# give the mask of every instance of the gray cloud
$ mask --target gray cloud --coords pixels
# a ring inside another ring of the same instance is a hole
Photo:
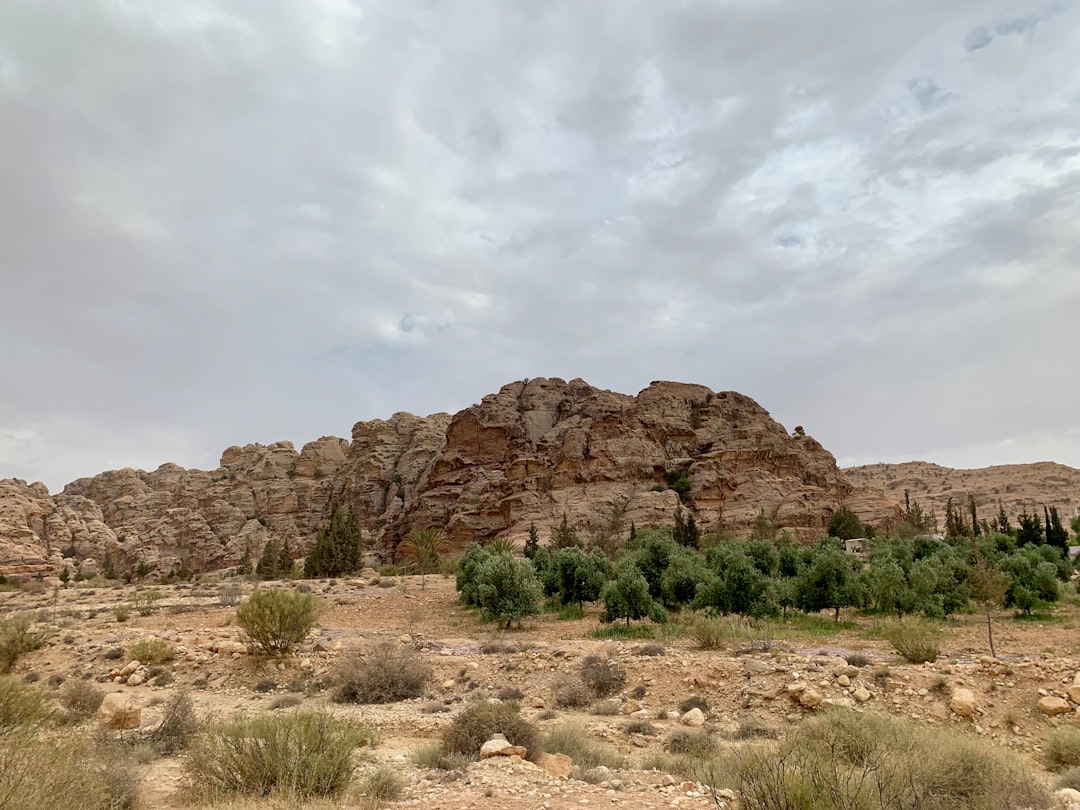
[[[845,462],[922,457],[948,464],[987,464],[1047,457],[1080,466],[1080,443],[1069,408],[1078,395],[1073,318],[1080,302],[1075,222],[1080,211],[1080,76],[1071,68],[1080,40],[1077,2],[844,3],[550,2],[542,4],[204,0],[176,5],[95,0],[62,6],[14,0],[0,5],[0,341],[0,474],[44,480],[52,487],[111,466],[213,465],[226,444],[347,433],[357,419],[462,408],[508,380],[554,374],[633,393],[653,379],[684,379],[751,394],[787,425],[802,424]]]

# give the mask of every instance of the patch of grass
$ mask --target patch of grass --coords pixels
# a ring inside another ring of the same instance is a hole
[[[577,620],[584,618],[584,612],[578,604],[574,603],[567,605],[563,605],[558,608],[557,615],[558,620],[562,621]]]
[[[710,729],[703,728],[701,729],[676,729],[670,734],[665,743],[666,750],[673,754],[686,756],[695,759],[708,759],[716,753],[716,741],[714,732]]]
[[[475,701],[468,704],[453,720],[450,726],[444,731],[442,739],[444,751],[449,754],[466,756],[474,759],[478,757],[482,745],[496,733],[501,733],[511,744],[526,747],[528,759],[534,759],[542,750],[538,731],[534,725],[523,718],[520,713],[520,704],[513,702],[490,703],[485,701]]]
[[[19,657],[26,653],[34,651],[42,647],[46,639],[46,634],[41,631],[35,631],[31,629],[33,622],[32,616],[27,613],[19,613],[7,619],[0,619],[0,674],[5,674],[11,671]]]
[[[602,625],[592,629],[588,634],[589,637],[599,639],[620,639],[631,640],[636,639],[647,640],[654,639],[656,635],[655,626],[650,624],[638,624],[628,625],[616,623],[609,625]]]
[[[74,717],[80,719],[87,719],[95,714],[104,699],[104,692],[89,682],[82,680],[72,680],[62,691],[60,697],[60,704]]]
[[[597,716],[615,716],[620,713],[621,705],[620,701],[616,699],[609,699],[596,702],[590,709],[590,714]]]
[[[466,769],[473,759],[467,755],[446,753],[441,742],[436,741],[421,746],[411,752],[410,760],[415,766],[432,770],[455,771],[461,771]]]
[[[19,680],[12,676],[0,676],[0,733],[16,727],[36,724],[48,716],[49,712],[45,697],[39,688]]]
[[[333,696],[333,701],[341,703],[383,704],[419,697],[423,694],[432,674],[430,666],[413,650],[392,642],[381,642],[368,652],[356,652],[349,654],[338,668],[336,677],[337,687]]]
[[[126,603],[121,603],[114,606],[113,613],[115,620],[119,623],[125,623],[130,619],[131,613],[131,606]]]
[[[626,683],[626,671],[617,660],[597,655],[589,655],[582,661],[579,672],[582,681],[589,688],[595,697],[601,698],[609,696],[619,691]]]
[[[911,722],[882,715],[835,710],[806,721],[780,748],[749,746],[734,761],[744,810],[769,810],[822,807],[913,810],[945,810],[949,808],[975,808],[997,810],[1022,807],[1042,810],[1051,806],[1050,793],[1018,757],[971,736],[952,733],[940,728],[923,728]]]
[[[940,653],[939,637],[937,631],[926,624],[910,621],[906,622],[898,621],[885,628],[883,634],[896,651],[909,663],[918,664],[936,661]]]
[[[340,795],[351,782],[354,770],[352,752],[357,746],[357,736],[352,728],[335,720],[329,713],[320,711],[301,711],[292,713],[233,718],[215,727],[198,739],[191,749],[185,765],[192,792],[203,799],[238,794],[261,796],[270,790],[301,798]]]
[[[138,640],[128,648],[129,659],[138,661],[144,665],[160,665],[174,660],[176,656],[175,651],[171,644],[156,638]]]
[[[743,617],[712,617],[701,614],[695,614],[685,623],[686,633],[701,649],[718,649],[728,645],[742,642],[763,643],[767,636],[760,626]]]
[[[695,708],[699,709],[704,713],[709,712],[709,704],[706,698],[699,695],[692,695],[681,701],[678,706],[680,713],[685,713]]]
[[[576,722],[564,722],[556,725],[548,731],[544,738],[544,749],[549,752],[565,754],[571,758],[575,767],[583,771],[602,766],[614,769],[624,767],[626,763],[625,758],[613,747],[590,738],[584,726]]]
[[[406,785],[406,780],[389,765],[383,764],[365,777],[361,786],[361,793],[370,798],[380,801],[396,801],[403,795]]]
[[[562,675],[553,685],[553,702],[559,708],[582,708],[588,706],[593,699],[591,691],[581,680]]]
[[[1048,769],[1057,772],[1080,766],[1080,727],[1069,725],[1063,725],[1053,730],[1048,737],[1044,749],[1044,758]]]

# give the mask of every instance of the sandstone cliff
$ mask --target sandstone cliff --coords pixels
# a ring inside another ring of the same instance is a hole
[[[853,486],[882,490],[892,499],[902,503],[905,490],[928,512],[934,511],[942,530],[947,502],[951,497],[956,506],[964,508],[965,518],[969,492],[975,498],[980,519],[990,520],[997,515],[999,501],[1015,526],[1015,517],[1023,510],[1043,516],[1043,505],[1056,506],[1067,527],[1070,518],[1080,510],[1080,470],[1052,462],[994,466],[976,469],[953,469],[926,462],[917,461],[898,464],[877,464],[844,469],[843,473]]]
[[[56,572],[63,552],[121,571],[142,562],[163,573],[185,567],[195,572],[235,566],[247,553],[256,558],[271,537],[288,540],[298,555],[308,549],[334,498],[358,508],[369,537],[391,550],[412,529],[442,526],[456,545],[500,535],[521,536],[534,521],[545,538],[564,513],[583,533],[596,535],[669,522],[680,499],[664,487],[668,474],[684,472],[693,486],[691,508],[703,528],[747,529],[761,508],[778,524],[805,538],[817,535],[838,503],[859,503],[864,519],[895,514],[896,504],[877,491],[857,490],[839,471],[831,454],[799,428],[791,435],[752,399],[734,392],[715,393],[700,385],[655,382],[635,397],[594,388],[583,381],[552,378],[512,383],[455,415],[437,414],[423,418],[404,413],[354,425],[351,441],[325,436],[296,451],[290,442],[227,448],[214,471],[189,470],[168,463],[151,472],[122,469],[75,481],[52,498],[42,485],[10,480],[0,483],[0,573]]]

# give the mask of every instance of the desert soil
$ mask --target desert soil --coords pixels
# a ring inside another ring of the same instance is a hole
[[[739,746],[740,731],[753,727],[759,735],[784,738],[806,717],[829,703],[894,714],[984,737],[1021,755],[1039,772],[1041,747],[1054,725],[1076,720],[1076,711],[1050,718],[1038,708],[1040,696],[1066,696],[1080,668],[1079,610],[1074,597],[1044,621],[1019,621],[1004,613],[994,618],[998,659],[988,658],[984,618],[963,616],[944,627],[941,658],[933,664],[905,665],[874,630],[880,619],[845,615],[845,630],[827,634],[797,623],[767,639],[714,651],[699,650],[689,638],[658,639],[663,655],[641,655],[645,642],[591,638],[598,623],[595,610],[568,622],[547,613],[510,632],[501,631],[457,605],[452,578],[429,576],[374,580],[350,579],[304,583],[322,597],[319,625],[296,655],[282,661],[265,660],[245,652],[233,607],[221,606],[218,585],[162,586],[152,613],[117,622],[113,609],[134,598],[134,588],[73,588],[36,594],[0,592],[0,613],[31,609],[56,628],[47,646],[20,659],[15,673],[49,683],[50,676],[93,679],[109,691],[128,691],[140,701],[144,728],[159,721],[162,703],[178,690],[190,690],[199,715],[208,720],[240,712],[289,711],[272,706],[286,694],[295,694],[303,706],[328,706],[336,715],[358,720],[378,731],[380,741],[360,762],[360,775],[385,761],[409,781],[399,805],[444,808],[579,808],[588,806],[702,808],[716,806],[702,787],[641,766],[682,723],[675,712],[682,700],[697,694],[708,702],[707,722],[716,729],[722,746]],[[638,767],[616,772],[598,784],[553,777],[531,763],[514,758],[490,758],[456,774],[419,769],[408,762],[409,752],[439,736],[463,701],[482,690],[495,691],[518,688],[523,694],[523,714],[543,730],[571,718],[583,723],[592,737],[618,748]],[[436,672],[426,698],[379,706],[331,704],[325,686],[343,652],[382,640],[413,646]],[[556,708],[556,683],[574,674],[590,652],[613,656],[626,668],[627,680],[614,715]],[[145,638],[161,638],[175,645],[180,656],[165,667],[174,678],[168,685],[126,685],[108,679],[127,659],[107,658],[106,653]],[[152,808],[187,807],[182,757],[170,757],[143,765],[143,805]],[[973,691],[976,708],[972,717],[961,717],[950,708],[950,693],[959,686]],[[630,735],[625,726],[638,718],[648,719],[660,732],[655,736]],[[808,709],[798,700],[805,691],[817,693],[823,703]],[[353,792],[332,806],[359,806],[363,800]],[[448,702],[449,712],[426,712],[434,699]],[[859,653],[869,662],[852,668],[844,658]],[[257,806],[278,806],[273,797]]]

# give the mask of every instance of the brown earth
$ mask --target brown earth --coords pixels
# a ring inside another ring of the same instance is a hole
[[[403,413],[354,425],[351,441],[329,436],[307,443],[298,453],[290,442],[227,448],[215,471],[189,470],[168,462],[152,472],[124,468],[73,482],[54,496],[42,485],[11,479],[0,481],[0,575],[54,577],[64,565],[129,571],[142,562],[159,577],[184,568],[196,573],[236,566],[247,554],[256,560],[271,538],[287,542],[298,557],[309,549],[335,498],[357,508],[370,542],[389,560],[398,542],[414,529],[443,528],[456,546],[501,535],[521,540],[532,522],[546,538],[564,515],[583,533],[595,539],[670,522],[680,498],[666,486],[668,476],[685,473],[692,487],[692,500],[685,505],[704,529],[748,530],[761,509],[778,525],[807,540],[817,536],[839,504],[856,498],[863,518],[877,522],[896,514],[897,505],[878,491],[859,491],[839,472],[833,456],[799,426],[790,433],[748,396],[683,383],[655,382],[634,397],[595,388],[583,381],[552,378],[514,382],[455,415],[437,414],[424,418]]]
[[[1043,517],[1043,506],[1056,506],[1067,529],[1071,518],[1080,511],[1080,469],[1050,462],[994,466],[976,469],[953,469],[920,461],[899,464],[878,464],[847,468],[841,471],[855,488],[883,491],[890,499],[902,503],[906,490],[927,512],[936,514],[939,526],[943,530],[947,502],[951,498],[955,506],[962,508],[966,519],[969,494],[975,498],[980,519],[992,520],[998,513],[1000,503],[1012,523],[1016,526],[1016,516],[1024,511]]]
[[[995,617],[999,659],[986,658],[985,622],[979,616],[961,617],[944,627],[941,658],[935,664],[905,665],[881,638],[879,619],[845,615],[839,626],[818,617],[771,624],[765,635],[707,652],[673,632],[656,638],[663,655],[643,655],[648,640],[606,640],[590,636],[599,623],[591,609],[583,619],[564,621],[548,613],[511,632],[499,632],[456,604],[452,579],[433,576],[385,579],[363,578],[290,584],[314,589],[323,605],[318,628],[295,656],[278,663],[248,655],[234,622],[235,608],[221,606],[219,585],[163,586],[149,612],[118,623],[113,609],[136,598],[133,588],[72,588],[38,593],[0,592],[0,614],[29,609],[52,633],[47,647],[20,658],[14,674],[48,684],[60,678],[88,678],[136,697],[145,730],[159,720],[162,701],[178,690],[190,690],[204,721],[238,712],[287,711],[273,708],[275,700],[293,693],[303,706],[327,706],[338,716],[356,719],[378,731],[380,742],[359,765],[361,774],[386,761],[409,781],[401,805],[447,808],[569,808],[601,803],[635,810],[656,807],[705,808],[715,806],[699,785],[645,767],[680,725],[678,703],[696,694],[707,701],[706,720],[725,748],[737,748],[747,732],[783,739],[807,717],[829,704],[889,713],[980,737],[1015,751],[1039,772],[1041,746],[1054,726],[1078,719],[1070,688],[1080,668],[1080,609],[1074,596],[1042,622],[1017,621],[1004,614]],[[570,718],[584,723],[591,738],[608,743],[628,757],[628,767],[614,770],[601,784],[552,777],[528,762],[506,757],[473,764],[460,775],[425,770],[408,763],[409,752],[439,735],[466,698],[504,689],[521,690],[525,715],[544,730]],[[381,640],[414,647],[435,671],[426,698],[381,706],[344,706],[328,703],[325,685],[344,652]],[[575,677],[584,655],[599,652],[617,659],[627,671],[627,683],[615,698],[615,716],[555,708],[560,679]],[[161,638],[175,646],[179,658],[165,667],[174,678],[168,685],[124,685],[108,678],[127,661],[106,654],[146,638]],[[168,757],[143,766],[142,785],[144,807],[185,807],[182,757]],[[1048,694],[1066,699],[1070,713],[1052,719],[1039,710],[1037,701]],[[960,689],[972,690],[974,714],[966,719],[952,710],[950,696]],[[645,718],[658,730],[655,736],[630,735],[627,722]],[[311,807],[362,805],[354,789],[342,802]],[[816,693],[822,703],[807,709],[799,700],[806,693]],[[431,701],[442,701],[450,711],[430,714]],[[845,659],[858,653],[866,659],[851,667]],[[273,683],[271,692],[255,691],[262,680]],[[272,799],[257,806],[292,806]],[[92,734],[92,723],[77,728]]]

